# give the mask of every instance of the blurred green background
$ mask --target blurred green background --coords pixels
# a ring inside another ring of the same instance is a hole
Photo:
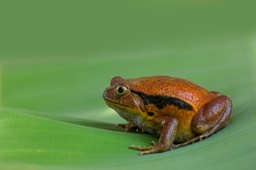
[[[98,0],[90,1],[75,0],[15,1],[4,1],[0,2],[0,169],[132,169],[151,169],[162,168],[185,169],[253,169],[256,165],[254,160],[256,156],[255,140],[256,124],[255,112],[256,92],[256,40],[255,3],[251,1],[205,0],[189,0],[173,1],[161,0],[155,1],[151,0],[109,1]],[[102,98],[102,93],[109,84],[110,79],[117,74],[126,78],[154,75],[167,75],[185,78],[211,90],[219,91],[232,99],[234,106],[229,126],[213,136],[201,142],[169,152],[139,157],[137,151],[126,149],[130,144],[147,145],[155,138],[149,135],[129,133],[125,133],[114,127],[115,124],[125,122],[113,111],[106,106]]]

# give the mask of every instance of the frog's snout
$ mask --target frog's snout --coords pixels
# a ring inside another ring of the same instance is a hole
[[[112,101],[116,101],[119,100],[117,94],[116,96],[115,89],[113,87],[110,87],[106,88],[103,94],[103,98],[106,100]]]
[[[104,92],[103,93],[103,98],[106,99],[113,99],[114,96],[110,94],[113,94],[111,93],[111,89],[110,88],[106,88]]]

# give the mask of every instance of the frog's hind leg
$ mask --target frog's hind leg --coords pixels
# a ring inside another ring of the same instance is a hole
[[[175,145],[177,146],[175,147],[180,147],[188,145],[208,137],[221,129],[225,127],[229,119],[232,107],[232,103],[230,99],[226,96],[225,96],[219,95],[221,96],[218,96],[213,100],[202,107],[196,114],[192,120],[191,126],[194,131],[199,134],[199,135],[192,139],[183,143]]]

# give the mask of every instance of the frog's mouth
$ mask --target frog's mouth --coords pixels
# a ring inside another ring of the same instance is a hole
[[[105,103],[110,107],[114,109],[116,108],[120,108],[127,109],[128,111],[129,105],[121,104],[115,101],[110,100],[105,98]]]

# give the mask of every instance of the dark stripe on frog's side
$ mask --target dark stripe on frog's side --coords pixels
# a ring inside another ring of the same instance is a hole
[[[167,105],[173,105],[179,108],[180,109],[187,110],[189,111],[193,109],[193,107],[188,103],[184,101],[177,98],[167,96],[151,95],[147,95],[143,93],[134,91],[132,91],[141,97],[145,104],[146,105],[151,103],[155,105],[158,109],[162,109]]]

